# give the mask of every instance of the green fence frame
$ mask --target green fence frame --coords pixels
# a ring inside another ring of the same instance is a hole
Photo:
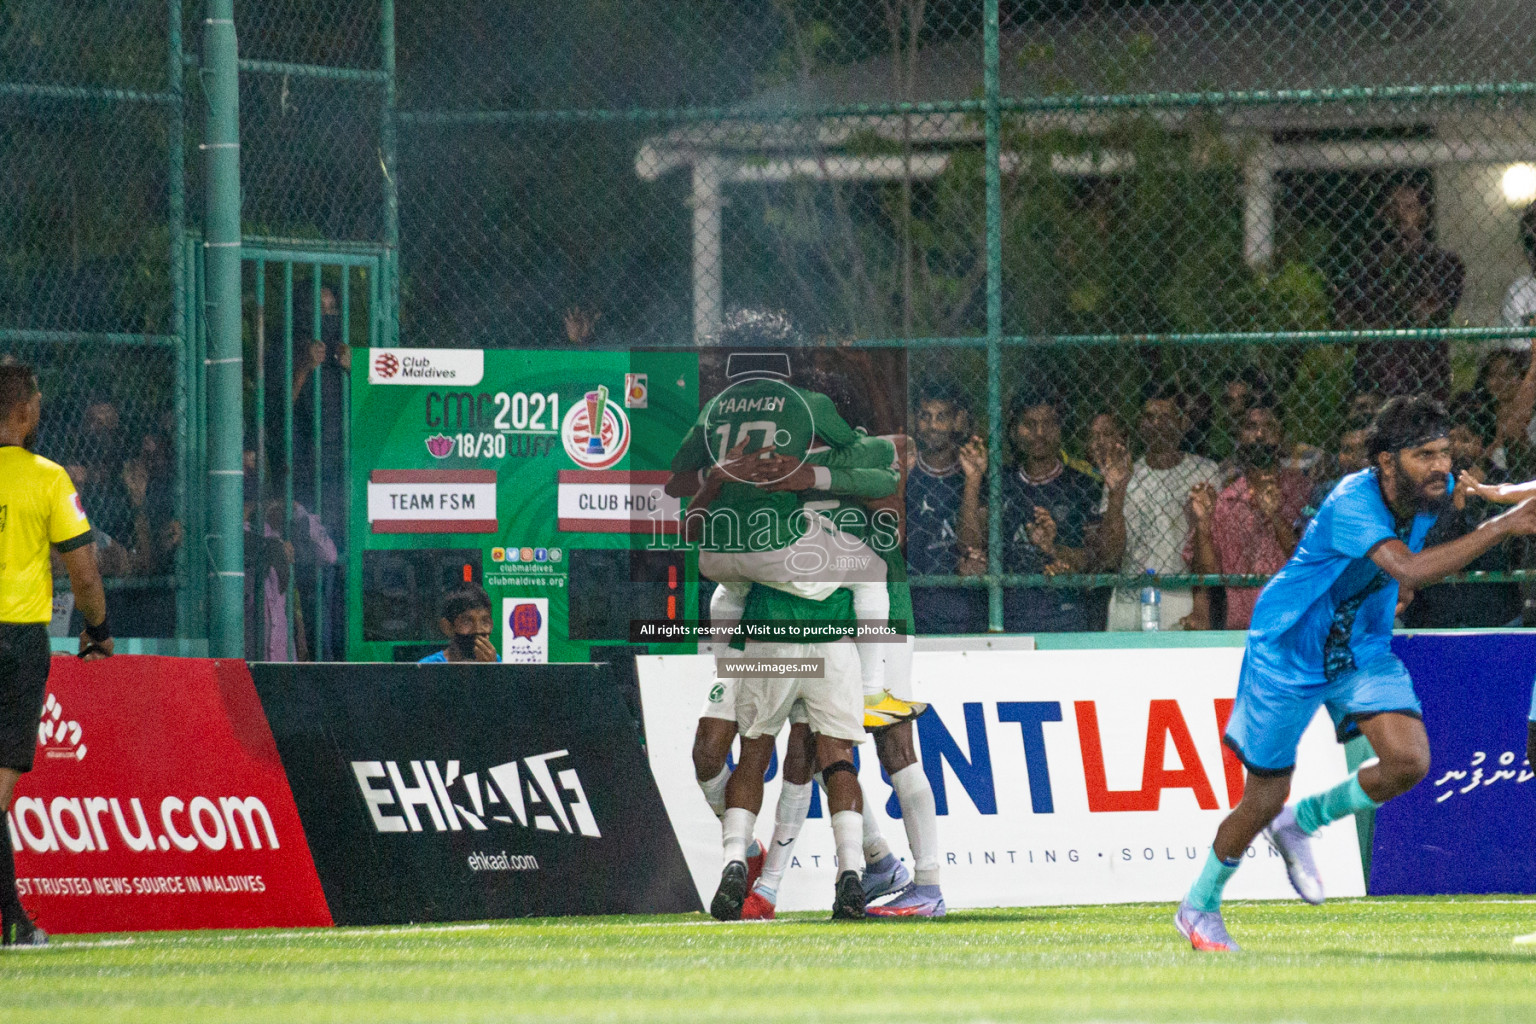
[[[280,337],[284,355],[282,458],[286,466],[294,466],[293,371],[292,358],[295,321],[294,271],[296,266],[308,268],[311,340],[321,341],[322,280],[327,272],[340,273],[338,300],[342,341],[350,340],[353,272],[360,273],[366,290],[368,347],[381,347],[388,336],[391,309],[385,298],[390,253],[384,246],[355,243],[320,243],[304,240],[247,237],[242,240],[242,260],[252,268],[255,358],[255,450],[257,457],[256,507],[262,509],[271,481],[267,442],[266,276],[269,265],[280,267],[282,317]],[[315,507],[308,510],[318,517],[324,512],[321,382],[318,374],[312,375]],[[350,384],[343,378],[342,409],[329,411],[340,416],[344,462],[349,458]],[[285,473],[283,539],[292,540],[293,476]],[[325,570],[317,567],[314,579],[317,609],[325,606]],[[293,637],[296,584],[290,574],[287,605],[289,635]],[[317,628],[316,660],[337,660],[326,656],[339,653],[326,645],[324,632]],[[266,620],[259,616],[255,628],[257,650],[266,650]],[[350,523],[350,487],[344,484],[342,523]],[[351,549],[346,534],[335,539],[343,556]],[[258,554],[254,567],[259,581],[266,572]]]

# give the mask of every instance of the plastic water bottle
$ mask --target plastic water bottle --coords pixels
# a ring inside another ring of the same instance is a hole
[[[1155,569],[1148,568],[1145,572],[1147,579],[1140,592],[1140,631],[1160,631],[1160,590],[1154,585]]]

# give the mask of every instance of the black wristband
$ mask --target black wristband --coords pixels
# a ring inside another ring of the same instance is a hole
[[[111,633],[108,619],[104,617],[101,623],[94,626],[86,624],[84,632],[92,641],[98,644],[111,639]]]

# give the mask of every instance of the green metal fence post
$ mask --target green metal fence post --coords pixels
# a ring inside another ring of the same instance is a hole
[[[207,0],[204,23],[203,90],[206,100],[205,162],[207,183],[205,192],[206,311],[209,327],[208,387],[210,413],[208,461],[210,516],[208,539],[212,555],[210,655],[234,659],[242,655],[244,643],[242,404],[240,172],[238,88],[238,52],[232,0]]]
[[[207,342],[207,322],[204,314],[205,274],[203,252],[199,239],[188,238],[187,261],[191,271],[188,289],[189,378],[192,382],[190,419],[187,425],[190,452],[189,501],[187,532],[190,566],[189,584],[193,592],[197,628],[194,635],[210,637],[211,621],[209,594],[211,553],[208,527],[209,519],[208,493]]]
[[[191,407],[187,391],[193,384],[186,370],[192,342],[186,330],[185,259],[184,99],[183,91],[182,14],[181,0],[167,0],[167,89],[170,99],[167,109],[167,202],[171,312],[170,329],[178,338],[174,403],[177,428],[177,475],[174,494],[174,517],[185,527],[187,523],[187,474],[192,464],[187,459],[186,418]],[[189,628],[194,606],[190,601],[188,544],[184,542],[177,548],[174,566],[177,606],[175,637],[185,638],[191,635]]]
[[[255,438],[253,442],[256,464],[256,486],[253,498],[255,511],[250,562],[254,579],[253,592],[257,595],[254,601],[256,621],[253,625],[257,658],[264,661],[267,642],[267,626],[264,601],[264,587],[267,566],[264,551],[268,462],[266,421],[267,367],[265,302],[265,261],[259,258],[254,261],[254,319],[255,393],[253,397]]]
[[[321,374],[325,373],[329,355],[327,350],[326,359],[322,360],[322,366],[315,369],[311,383],[313,404],[311,424],[312,436],[313,479],[312,506],[307,512],[318,519],[323,515],[324,505],[323,489],[322,394]],[[314,574],[315,595],[313,623],[304,623],[306,630],[313,624],[315,641],[311,657],[317,661],[325,661],[324,634],[322,619],[324,604],[324,580],[325,568],[317,557]],[[312,341],[323,342],[322,321],[322,263],[311,264],[312,280]]]
[[[294,265],[290,259],[283,266],[283,395],[283,435],[282,450],[284,461],[283,485],[284,508],[282,535],[284,542],[292,543],[294,442],[293,404],[294,400],[294,362],[293,343],[294,309],[293,303]],[[295,593],[293,568],[290,563],[287,574],[286,605],[289,649],[284,657],[293,657],[296,649],[293,602]],[[265,519],[263,515],[263,534],[265,529]]]
[[[382,69],[385,75],[380,131],[381,159],[383,178],[383,211],[386,252],[380,266],[384,277],[381,293],[384,314],[382,345],[388,348],[398,344],[399,324],[399,212],[397,170],[395,13],[393,0],[380,0],[381,50]]]
[[[340,535],[333,539],[337,541],[339,571],[336,577],[342,611],[332,638],[332,649],[328,652],[335,661],[345,659],[347,623],[346,601],[349,590],[346,577],[346,569],[350,547],[350,499],[351,485],[350,462],[350,369],[342,371],[340,392],[341,406],[337,413],[340,417],[339,431],[341,464],[340,513],[336,521],[341,524]],[[349,265],[343,265],[340,295],[340,332],[343,344],[351,346],[350,291],[350,276],[353,268]]]
[[[183,389],[176,413],[176,443],[178,460],[177,517],[183,526],[184,538],[178,554],[177,570],[179,575],[177,635],[184,638],[206,637],[203,595],[206,569],[199,514],[203,506],[198,497],[198,483],[201,479],[202,458],[197,427],[200,355],[196,295],[197,260],[194,240],[184,237],[181,244],[183,265],[187,271],[182,284],[187,293],[180,304],[181,314],[178,329],[183,339],[180,371]]]
[[[1003,631],[1002,589],[998,579],[1002,572],[1001,487],[1004,454],[1001,389],[1002,289],[1002,215],[1001,192],[999,0],[984,0],[985,167],[988,455],[988,629],[993,632]]]

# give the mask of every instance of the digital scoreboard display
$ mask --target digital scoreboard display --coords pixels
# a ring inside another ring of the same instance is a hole
[[[373,349],[353,358],[348,656],[353,661],[411,660],[442,646],[438,623],[443,595],[465,579],[485,586],[499,626],[491,639],[506,662],[589,661],[596,646],[628,644],[630,620],[667,620],[697,606],[696,555],[683,549],[676,538],[682,503],[664,493],[671,458],[699,413],[698,354],[691,352],[588,352],[443,349]],[[657,651],[693,651],[690,644],[655,644]]]

